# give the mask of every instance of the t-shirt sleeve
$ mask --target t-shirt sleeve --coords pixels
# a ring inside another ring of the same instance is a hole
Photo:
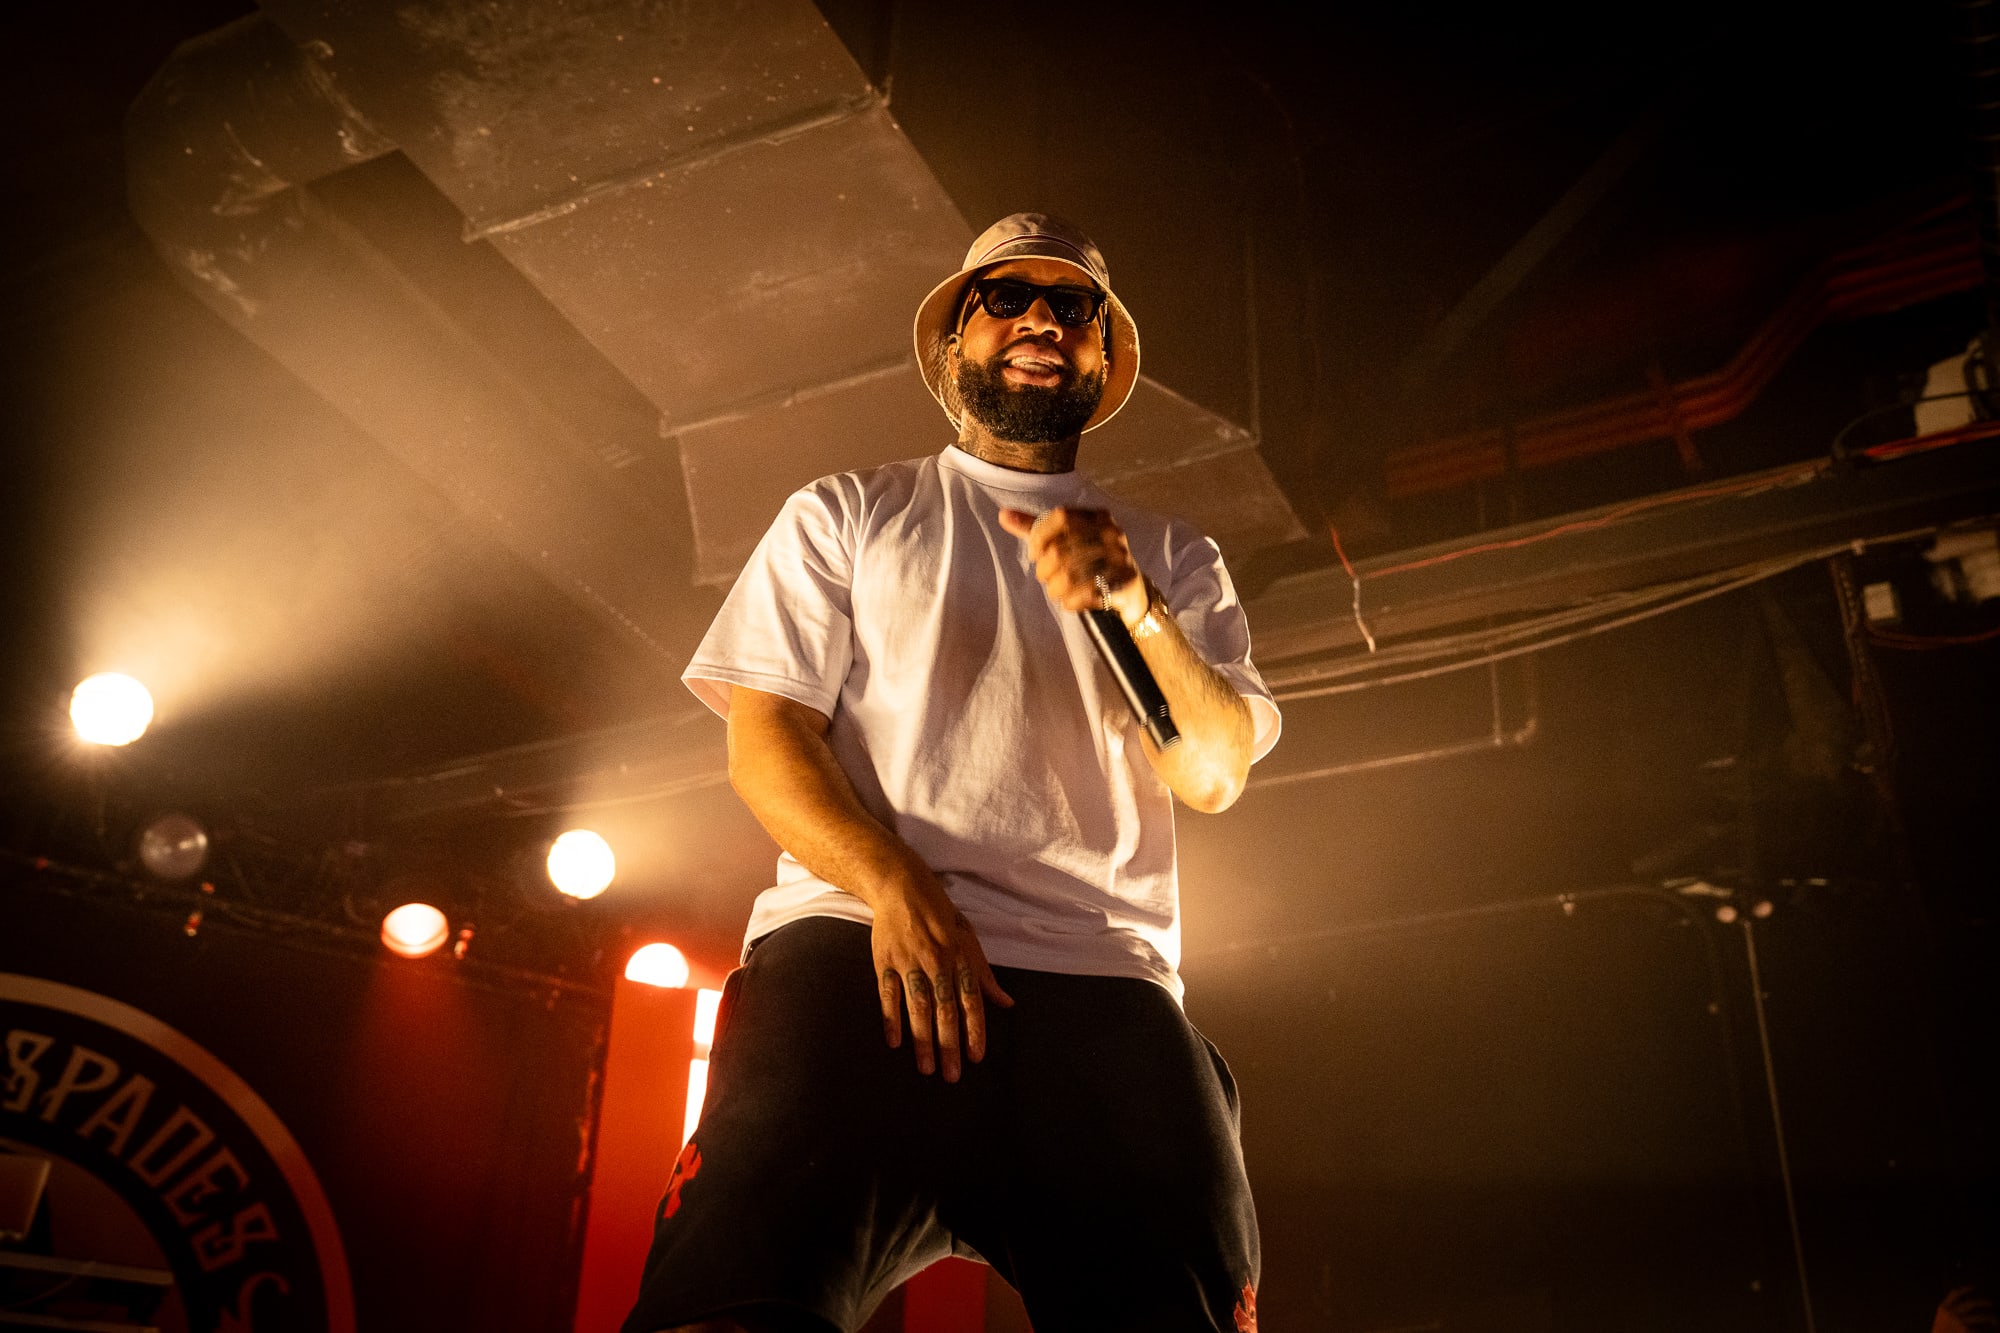
[[[1174,546],[1170,585],[1161,591],[1179,626],[1199,655],[1246,700],[1254,721],[1253,762],[1264,757],[1275,744],[1281,731],[1281,716],[1271,692],[1251,661],[1248,622],[1216,543],[1205,536],[1195,536]]]
[[[852,661],[851,583],[852,575],[852,528],[838,479],[830,479],[793,493],[754,551],[681,678],[717,714],[727,718],[731,689],[740,685],[790,698],[831,716]]]

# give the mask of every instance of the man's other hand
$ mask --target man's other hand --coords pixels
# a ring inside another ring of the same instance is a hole
[[[962,1054],[976,1062],[984,1058],[987,1040],[985,1000],[1010,1008],[1013,1002],[1000,986],[971,927],[932,875],[926,883],[917,879],[901,892],[886,894],[873,904],[872,944],[885,1037],[891,1048],[900,1048],[906,1009],[919,1071],[928,1076],[941,1064],[946,1082],[959,1080]]]
[[[912,848],[866,810],[827,744],[830,716],[791,698],[738,685],[731,688],[728,718],[729,774],[733,786],[773,838],[811,872],[859,897],[875,914],[872,937],[877,987],[889,1046],[901,1047],[903,1013],[907,1007],[920,1070],[927,1075],[935,1071],[940,1051],[946,1081],[958,1079],[962,1052],[979,1061],[986,1050],[985,999],[1007,1007],[1013,1003],[996,981],[972,928],[946,894],[938,878]]]

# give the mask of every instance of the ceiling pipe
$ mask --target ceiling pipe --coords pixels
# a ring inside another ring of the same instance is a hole
[[[163,259],[202,301],[452,500],[458,509],[667,671],[677,668],[673,581],[659,572],[685,566],[663,525],[614,485],[569,460],[591,453],[572,422],[550,410],[365,236],[314,195],[312,184],[396,147],[341,95],[316,60],[261,15],[252,15],[180,46],[134,101],[125,125],[129,207]]]
[[[1977,287],[1984,259],[1991,301],[1995,255],[1965,231],[1959,202],[1885,238],[1841,252],[1807,278],[1720,369],[1702,376],[1559,410],[1499,428],[1485,429],[1393,450],[1384,461],[1384,491],[1391,500],[1436,493],[1506,476],[1513,469],[1529,470],[1721,425],[1744,412],[1817,328],[1828,322],[1882,314]]]
[[[452,232],[513,267],[538,310],[560,318],[597,368],[651,405],[649,429],[595,459],[544,412],[490,412],[477,430],[436,442],[369,394],[393,377],[344,375],[312,362],[349,359],[353,346],[314,350],[305,335],[316,320],[326,341],[357,341],[318,285],[335,275],[365,287],[397,266],[359,257],[368,237],[336,234],[347,216],[399,256],[408,237],[377,232],[403,223],[341,212],[356,203],[347,183],[326,182],[315,214],[311,170],[280,168],[257,180],[258,222],[285,212],[297,235],[277,236],[275,222],[212,244],[214,181],[159,191],[138,208],[167,255],[245,332],[527,558],[626,629],[661,642],[659,598],[686,580],[726,585],[790,490],[820,475],[935,451],[950,433],[916,374],[909,313],[939,275],[955,269],[973,232],[810,0],[727,0],[692,6],[621,0],[562,6],[531,0],[417,0],[398,6],[261,0],[263,14],[304,56],[293,81],[324,94],[334,122],[356,122],[421,172],[425,191],[458,212]],[[1143,376],[1131,404],[1092,441],[1093,475],[1126,500],[1183,515],[1238,552],[1303,535],[1248,431]],[[433,335],[404,341],[431,382],[403,398],[457,423],[473,395],[452,396],[452,376],[498,390],[487,406],[509,405],[510,388],[490,364],[519,360],[524,338],[493,325],[478,289],[445,293],[404,282],[381,326],[392,335],[420,328],[417,307],[429,301]],[[170,180],[190,166],[165,160],[188,143],[240,132],[263,111],[256,96],[207,115],[225,126],[188,124],[199,113],[156,95],[134,111],[134,172]],[[242,77],[184,52],[164,82]],[[545,507],[507,475],[539,470],[553,497]],[[272,258],[313,277],[255,288]],[[602,518],[561,493],[589,494],[592,480],[612,494]],[[580,396],[544,382],[546,403]],[[546,506],[575,521],[539,523]],[[284,65],[266,40],[260,63]],[[236,164],[205,152],[226,178]]]
[[[313,229],[296,188],[392,151],[394,146],[345,103],[296,47],[262,16],[253,14],[182,44],[142,91],[127,115],[126,130],[128,200],[134,215],[170,265],[196,282],[200,295],[234,322],[253,321],[262,313],[280,272]]]

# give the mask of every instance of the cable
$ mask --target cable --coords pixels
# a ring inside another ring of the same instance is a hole
[[[1502,627],[1413,642],[1382,651],[1363,617],[1363,581],[1344,551],[1337,528],[1328,531],[1353,590],[1352,616],[1370,654],[1366,660],[1348,659],[1287,674],[1280,669],[1267,674],[1279,699],[1306,699],[1429,678],[1557,646],[1672,611],[1853,548],[1854,542],[1599,600]],[[1847,423],[1835,436],[1828,459],[1817,459],[1777,473],[1762,473],[1706,487],[1641,498],[1592,517],[1564,522],[1524,535],[1463,547],[1369,572],[1370,580],[1417,570],[1480,554],[1523,548],[1564,535],[1603,529],[1650,510],[1759,493],[1817,481],[1848,457],[1887,461],[1920,452],[2000,436],[2000,422],[1975,422],[1950,430],[1879,444],[1846,456],[1845,438],[1860,424],[1894,411],[1911,410],[1922,402],[1972,397],[1969,391],[1934,395],[1869,410]],[[1974,644],[2000,637],[1999,629],[1974,635],[1930,637],[1871,630],[1870,638],[1886,647],[1915,650]],[[1435,667],[1304,689],[1297,687],[1377,671],[1402,663],[1431,661],[1461,653],[1476,654]],[[1873,538],[1874,543],[1903,540],[1925,531]],[[1539,637],[1580,624],[1570,633]],[[1608,612],[1613,616],[1594,624],[1585,623]],[[1614,614],[1622,608],[1638,608],[1625,615]]]
[[[1344,550],[1337,527],[1329,524],[1328,529],[1337,555],[1352,585],[1352,613],[1353,619],[1367,646],[1369,653],[1373,654],[1377,647],[1376,641],[1362,615],[1362,587],[1360,578]]]
[[[1904,411],[1914,412],[1919,405],[1930,402],[1974,398],[1972,391],[1954,391],[1886,404],[1862,412],[1850,420],[1836,433],[1829,450],[1832,457],[1837,461],[1850,457],[1845,448],[1847,437],[1859,426],[1885,416]],[[1858,456],[1878,457],[1877,450],[1893,447],[1887,443],[1858,451]],[[1928,435],[1907,437],[1911,440],[1925,439],[1956,434],[1961,427]]]
[[[2000,421],[1972,422],[1951,430],[1880,444],[1861,451],[1859,455],[1875,462],[1886,462],[1915,454],[1990,438],[2000,434]]]
[[[1815,459],[1775,475],[1760,473],[1693,490],[1681,490],[1638,499],[1593,517],[1562,523],[1522,536],[1465,547],[1368,572],[1367,577],[1372,580],[1434,566],[1475,555],[1525,547],[1560,536],[1609,527],[1639,513],[1675,505],[1753,494],[1818,480],[1830,469],[1829,460]],[[1851,456],[1886,461],[1911,454],[2000,435],[2000,422],[1975,422],[1953,429],[1872,446]],[[1847,436],[1856,426],[1891,412],[1913,410],[1920,403],[1972,397],[1970,390],[1928,396],[1872,409],[1849,421],[1836,436],[1830,452],[1839,459]],[[1361,580],[1340,550],[1337,531],[1333,538],[1344,567],[1357,584]]]
[[[1266,671],[1266,679],[1277,688],[1366,673],[1413,662],[1423,662],[1486,650],[1645,605],[1727,581],[1740,571],[1724,570],[1646,589],[1612,594],[1509,624],[1400,644],[1366,658],[1350,657],[1287,671],[1280,667]]]
[[[1754,584],[1809,563],[1852,549],[1852,543],[1844,543],[1733,570],[1728,578],[1686,594],[1662,600],[1644,608],[1563,633],[1438,666],[1350,682],[1299,689],[1274,689],[1274,694],[1279,700],[1290,701],[1334,695],[1437,677],[1570,643],[1689,606]],[[1907,534],[1877,540],[1903,540]]]
[[[1680,490],[1632,501],[1594,517],[1570,521],[1530,534],[1466,547],[1370,572],[1370,579],[1379,579],[1480,554],[1525,547],[1560,536],[1612,526],[1638,513],[1670,506],[1732,496],[1753,494],[1817,480],[1829,468],[1825,460],[1815,460],[1774,476],[1763,473],[1693,490]]]
[[[1397,666],[1429,662],[1469,654],[1482,654],[1501,647],[1665,601],[1731,581],[1745,570],[1731,569],[1632,592],[1617,593],[1497,627],[1469,631],[1397,645],[1367,659],[1353,655],[1288,671],[1280,668],[1269,671],[1266,677],[1277,690],[1348,676],[1362,675]]]
[[[538,805],[519,805],[500,812],[502,817],[511,819],[561,813],[566,814],[636,805],[664,799],[701,789],[726,785],[730,779],[725,769],[714,769],[663,782],[639,791],[620,795]]]
[[[1913,635],[1894,631],[1869,630],[1868,634],[1871,641],[1883,647],[1892,649],[1922,651],[1977,644],[2000,639],[2000,625],[1987,630],[1971,634],[1946,636]]]

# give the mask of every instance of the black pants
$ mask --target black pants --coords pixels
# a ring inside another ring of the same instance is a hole
[[[877,1004],[868,927],[812,917],[765,936],[725,989],[704,1114],[659,1211],[639,1299],[624,1333],[650,1333],[748,1306],[779,1307],[852,1331],[897,1284],[952,1251],[985,1259],[1021,1293],[1037,1333],[1253,1329],[1259,1241],[1239,1147],[1236,1086],[1218,1052],[1189,1024],[1167,991],[1148,981],[996,968],[1015,1008],[989,1007],[989,1054],[953,1084],[917,1073],[911,1046],[887,1048]]]

